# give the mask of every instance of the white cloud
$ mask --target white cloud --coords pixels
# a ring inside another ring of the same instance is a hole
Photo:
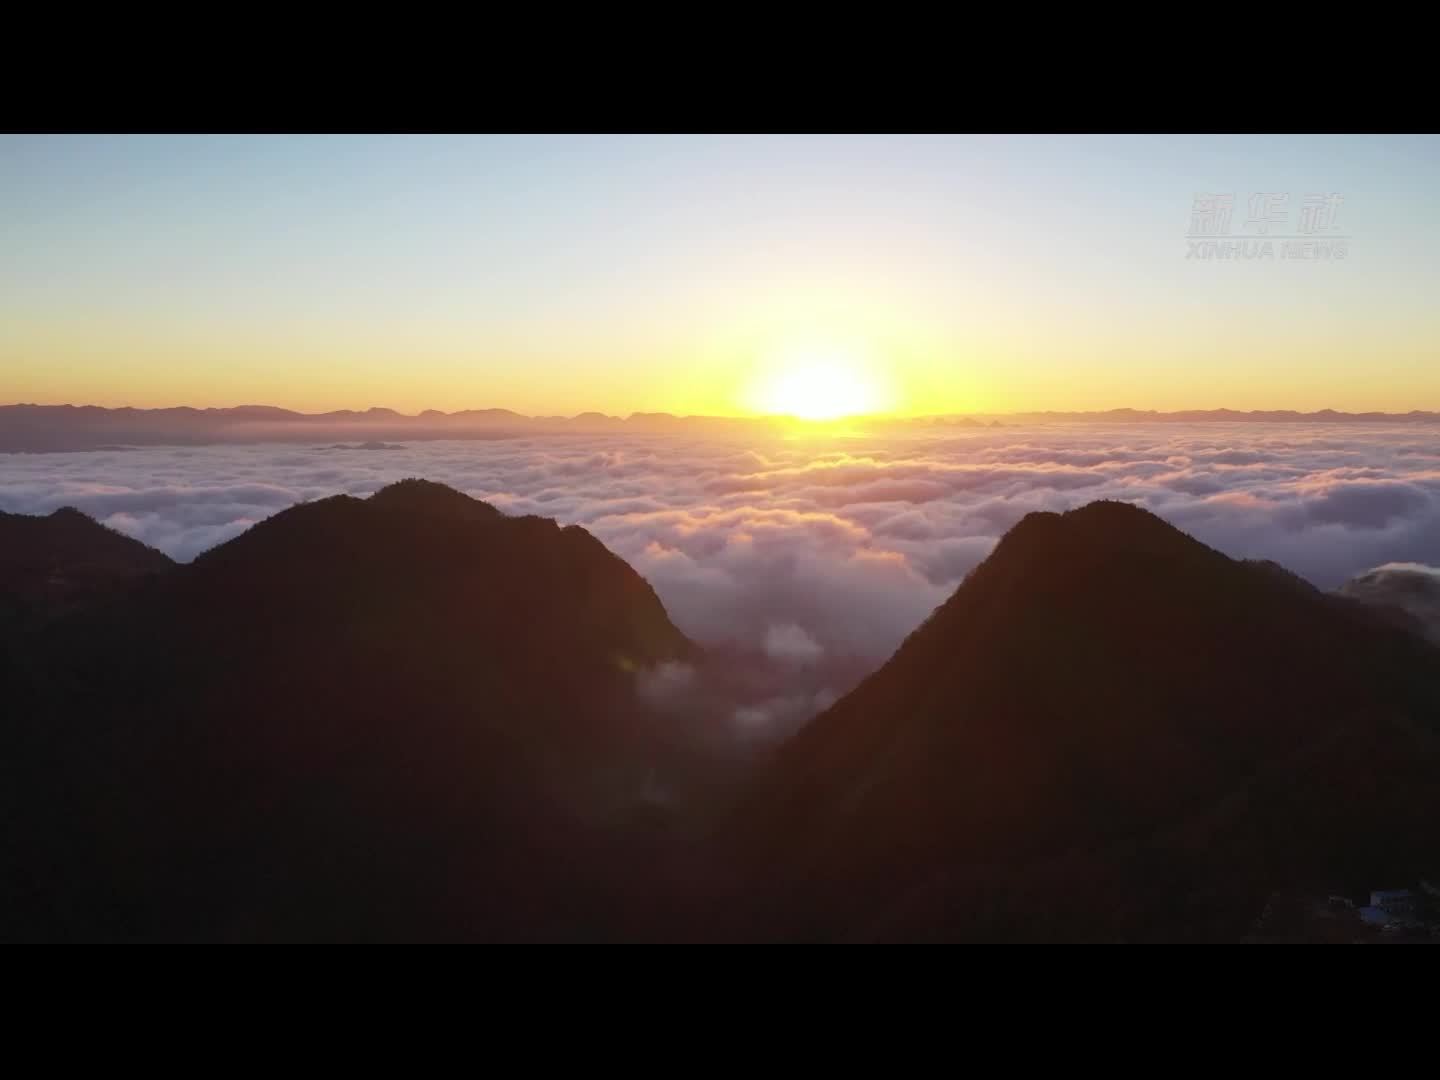
[[[764,650],[772,659],[797,666],[809,666],[818,661],[823,654],[823,647],[801,627],[793,623],[770,626],[765,633]]]
[[[762,650],[778,627],[790,642],[810,641],[824,663],[848,657],[871,665],[883,659],[1027,511],[1067,509],[1101,497],[1135,501],[1231,556],[1273,559],[1328,589],[1380,563],[1440,563],[1440,456],[1430,427],[1401,425],[1038,425],[856,439],[700,438],[689,435],[603,435],[408,443],[383,451],[284,445],[177,447],[53,454],[0,454],[0,509],[40,514],[70,504],[183,560],[289,505],[342,492],[363,496],[396,479],[421,475],[486,499],[509,513],[536,513],[583,525],[650,579],[679,627],[703,644],[739,643]]]
[[[1363,602],[1397,607],[1407,612],[1418,621],[1421,629],[1433,640],[1440,644],[1440,568],[1411,562],[1398,562],[1382,565],[1354,578],[1341,587],[1341,592]]]
[[[673,710],[683,706],[693,691],[696,683],[696,671],[693,665],[677,661],[665,661],[652,668],[641,670],[637,676],[638,690],[642,698],[656,708],[663,710]]]

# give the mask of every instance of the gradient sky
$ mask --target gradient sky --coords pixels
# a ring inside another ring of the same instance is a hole
[[[903,413],[1111,408],[1440,409],[1440,139],[1419,137],[108,137],[0,137],[0,401],[150,406],[267,403],[302,409],[507,407],[529,413],[744,413],[765,406],[758,388],[794,364],[862,371],[876,408]],[[1286,234],[1295,233],[1302,197],[1315,191],[1342,195],[1336,230],[1351,238],[1346,260],[1187,260],[1194,194],[1234,193],[1233,233],[1244,235],[1250,193],[1290,192]]]

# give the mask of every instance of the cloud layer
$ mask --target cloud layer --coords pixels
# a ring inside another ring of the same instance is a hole
[[[1344,594],[1368,603],[1398,607],[1411,615],[1430,639],[1440,645],[1440,568],[1413,563],[1391,563],[1373,569],[1346,583],[1341,590]]]
[[[419,442],[384,449],[274,445],[143,448],[82,453],[0,454],[0,510],[40,514],[69,504],[184,561],[293,503],[343,492],[362,496],[397,478],[420,476],[450,484],[512,513],[534,513],[585,526],[651,580],[679,627],[704,644],[731,643],[762,650],[778,663],[802,669],[844,658],[877,664],[984,558],[1000,535],[1030,510],[1064,510],[1101,497],[1138,502],[1228,555],[1274,559],[1327,589],[1379,563],[1440,563],[1440,450],[1424,426],[1170,424],[1080,425],[807,440],[638,435],[547,436],[487,441]]]

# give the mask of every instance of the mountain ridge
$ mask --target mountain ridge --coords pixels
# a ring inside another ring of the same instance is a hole
[[[63,506],[46,515],[13,514],[0,511],[0,594],[6,594],[30,617],[47,617],[120,591],[140,579],[167,571],[175,564],[163,553],[98,522],[72,506]]]
[[[412,480],[363,499],[342,495],[288,508],[187,564],[176,565],[111,602],[49,621],[0,657],[16,676],[0,736],[0,930],[8,937],[68,940],[483,939],[594,933],[648,900],[605,878],[600,861],[624,856],[629,834],[608,838],[601,824],[631,802],[646,771],[684,751],[638,696],[636,671],[698,655],[643,578],[583,531],[537,517],[510,517],[449,489]]]
[[[661,412],[633,412],[622,418],[592,411],[572,416],[529,416],[504,408],[468,409],[448,413],[430,408],[410,416],[384,407],[311,413],[263,405],[199,408],[185,406],[150,408],[20,404],[0,405],[0,452],[84,450],[119,445],[185,445],[215,443],[299,442],[330,441],[338,438],[471,439],[503,438],[528,434],[648,434],[783,431],[795,418],[780,416],[678,415]],[[1327,423],[1428,424],[1440,422],[1440,412],[1413,410],[1407,413],[1271,410],[1245,412],[1227,409],[1175,411],[1115,409],[1090,412],[955,413],[899,417],[849,417],[833,421],[841,425],[858,421],[877,431],[908,431],[932,427],[977,429],[1018,424],[1161,423]]]
[[[637,674],[667,665],[694,673],[706,658],[671,622],[651,585],[585,529],[533,516],[512,517],[441,484],[409,478],[362,499],[342,494],[289,507],[187,564],[150,564],[144,548],[70,509],[30,521],[117,545],[143,565],[118,584],[0,641],[10,705],[0,729],[0,931],[9,938],[55,940],[1240,940],[1274,890],[1365,891],[1440,868],[1440,653],[1416,623],[1351,597],[1322,592],[1273,563],[1230,559],[1140,507],[1112,500],[1024,516],[884,664],[776,749],[748,758],[749,782],[736,785],[735,757],[699,719],[645,703]],[[683,777],[728,793],[718,817],[674,796],[669,781]]]
[[[1426,770],[1375,804],[1411,800],[1440,812],[1434,784],[1440,696],[1440,652],[1404,628],[1381,624],[1342,598],[1300,588],[1267,569],[1230,560],[1138,507],[1096,502],[1064,514],[1036,513],[1025,517],[885,664],[792,739],[738,822],[733,840],[749,851],[757,879],[777,882],[769,901],[781,935],[832,939],[858,936],[1021,937],[1238,937],[1256,890],[1328,873],[1351,888],[1365,866],[1402,872],[1436,845],[1418,811],[1396,819],[1412,830],[1397,836],[1374,806],[1352,806],[1358,839],[1333,844],[1313,823],[1325,814],[1324,790],[1383,782],[1380,761],[1424,760]],[[1253,781],[1270,805],[1287,786],[1312,793],[1288,809],[1269,809],[1248,824],[1274,838],[1294,827],[1288,851],[1277,840],[1248,855],[1270,869],[1227,873],[1204,862],[1202,843],[1180,849],[1161,838],[1196,832]],[[1100,891],[1091,907],[1059,899],[1060,913],[1036,906],[1040,867],[1078,857],[1068,888],[1090,873],[1114,877],[1119,895]],[[1160,877],[1134,871],[1134,845],[1169,853],[1175,864]],[[909,924],[894,905],[933,891],[926,918]],[[1235,891],[1208,908],[1194,897],[1218,884]],[[1123,915],[1116,902],[1124,895],[1147,896],[1147,908]],[[1281,763],[1311,762],[1297,775]],[[1009,914],[985,916],[999,902]],[[1350,746],[1348,758],[1325,748]]]

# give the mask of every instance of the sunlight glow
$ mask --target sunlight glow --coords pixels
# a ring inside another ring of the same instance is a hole
[[[882,382],[856,350],[831,347],[808,347],[786,351],[766,364],[751,393],[752,407],[762,413],[795,417],[803,420],[822,421],[881,412],[890,406],[889,395]]]

